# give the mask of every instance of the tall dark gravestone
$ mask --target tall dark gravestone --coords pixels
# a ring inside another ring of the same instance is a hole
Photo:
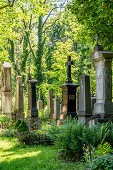
[[[36,86],[35,86],[37,82],[37,80],[36,79],[33,79],[29,80],[30,85],[31,84],[32,98],[32,106],[31,113],[31,117],[38,117],[38,112],[36,102]]]
[[[62,88],[62,114],[63,114],[74,117],[77,115],[76,110],[76,90],[79,85],[78,84],[74,84],[71,78],[71,66],[73,63],[71,60],[71,56],[68,56],[67,59],[67,64],[66,62],[67,70],[67,79],[66,83],[61,85],[60,87]]]

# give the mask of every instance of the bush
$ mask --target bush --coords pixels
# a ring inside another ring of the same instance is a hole
[[[103,169],[106,170],[104,169],[108,170],[112,170],[113,168],[113,155],[107,154],[105,155],[98,156],[96,159],[94,159],[90,165],[91,170]]]
[[[38,110],[40,120],[45,122],[46,121],[48,120],[50,115],[49,111],[45,109],[40,109],[42,110]]]
[[[46,134],[38,132],[39,133],[32,132],[34,131],[31,131],[27,132],[19,132],[17,138],[18,136],[19,141],[22,142],[27,145],[40,145],[38,144],[47,145],[51,145],[52,144],[52,140],[50,140],[50,139]]]
[[[14,128],[19,131],[21,132],[24,131],[29,131],[28,125],[26,124],[27,123],[22,120],[17,120],[14,125]]]
[[[84,127],[83,123],[79,122],[78,123],[75,119],[71,120],[72,119],[68,118],[63,125],[59,127],[56,125],[52,125],[50,129],[48,129],[48,134],[51,139],[54,140],[54,141],[56,145],[61,151],[62,156],[66,157],[72,160],[76,160],[80,159],[83,155],[83,149],[82,136]]]
[[[7,117],[7,116],[2,114],[1,116],[0,114],[0,119],[1,127],[2,129],[4,125],[5,128],[8,127],[11,122],[11,118]]]

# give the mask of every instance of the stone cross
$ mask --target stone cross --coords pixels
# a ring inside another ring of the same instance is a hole
[[[71,74],[71,66],[73,63],[73,61],[71,61],[71,56],[69,56],[68,55],[66,64],[67,70],[67,83],[72,83]]]

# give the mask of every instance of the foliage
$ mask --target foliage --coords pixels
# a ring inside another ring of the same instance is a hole
[[[27,124],[25,124],[27,123],[22,120],[17,120],[14,125],[14,128],[19,131],[21,132],[24,131],[28,131],[29,129]]]
[[[87,29],[87,33],[86,33],[85,37],[89,38],[91,40],[97,33],[99,37],[99,41],[103,44],[104,48],[104,49],[109,50],[113,50],[113,39],[112,35],[113,33],[111,30],[113,22],[112,18],[113,14],[113,9],[112,11],[113,5],[112,1],[110,1],[102,0],[104,1],[96,0],[97,1],[93,0],[88,1],[86,0],[73,0],[71,4],[70,2],[69,8],[71,9],[72,13],[76,15],[78,22],[84,25],[85,29]]]
[[[112,149],[110,144],[107,142],[106,141],[103,145],[101,144],[97,146],[99,147],[96,148],[94,156],[96,157],[99,156],[107,154],[113,152],[113,149]]]
[[[4,114],[0,115],[0,121],[2,129],[4,124],[5,127],[8,127],[9,124],[11,120],[12,119],[6,116],[8,115],[2,115]]]
[[[103,169],[108,170],[108,169],[111,170],[113,169],[113,155],[108,154],[99,156],[95,159],[94,159],[90,165],[91,170]]]
[[[62,156],[73,160],[79,160],[83,155],[83,148],[82,135],[84,127],[83,123],[78,122],[75,120],[67,119],[65,123],[65,124],[60,127],[56,126],[53,126],[52,129],[49,130],[49,136],[52,137],[52,138],[55,142],[56,146],[61,150],[62,154]]]
[[[89,128],[86,126],[84,127],[83,134],[83,141],[86,146],[91,146],[96,147],[100,144],[102,144],[106,141],[109,134],[109,129],[108,124],[101,124],[97,123],[99,124],[93,126]]]
[[[45,109],[40,109],[42,110],[38,110],[39,117],[41,121],[47,121],[49,119],[49,115],[50,115],[49,111]]]
[[[52,144],[52,142],[48,136],[46,134],[38,132],[36,133],[32,131],[28,131],[30,132],[24,132],[18,133],[18,137],[19,141],[24,143],[26,145],[40,145],[40,144],[44,145],[48,145]]]
[[[9,129],[5,130],[1,130],[0,133],[0,137],[14,137],[16,133],[14,130],[10,130]]]

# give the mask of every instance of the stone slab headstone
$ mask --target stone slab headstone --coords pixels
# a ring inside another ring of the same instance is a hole
[[[1,66],[1,90],[2,106],[2,113],[9,114],[11,114],[12,108],[12,87],[11,72],[11,67],[10,63],[6,62],[4,62]]]
[[[90,79],[89,75],[85,75],[84,73],[84,75],[80,77],[80,89],[79,104],[79,109],[78,120],[81,121],[83,121],[85,124],[89,121],[87,120],[91,115],[91,101],[90,86]]]
[[[48,110],[50,114],[50,117],[53,118],[54,111],[53,104],[53,98],[52,91],[50,90],[48,90]]]
[[[37,103],[37,109],[40,110],[43,108],[43,103],[41,99],[41,90],[39,88],[39,92],[37,93],[39,93],[39,97]]]
[[[17,76],[16,79],[17,80],[16,87],[16,101],[15,108],[16,116],[16,120],[20,119],[24,120],[25,117],[24,112],[24,103],[23,92],[22,77],[23,76]]]
[[[57,94],[57,91],[56,93],[56,97],[54,99],[54,110],[53,119],[56,120],[59,118],[60,112],[60,99]]]

